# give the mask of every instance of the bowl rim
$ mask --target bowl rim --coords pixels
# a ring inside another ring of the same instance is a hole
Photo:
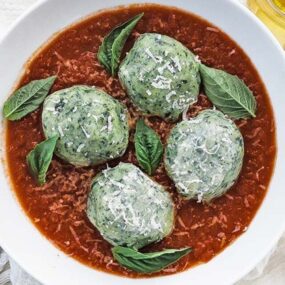
[[[245,7],[240,3],[234,0],[226,0],[233,6],[243,14],[250,18],[263,32],[266,36],[272,42],[272,46],[280,53],[280,59],[283,58],[283,70],[285,65],[285,59],[284,52],[281,46],[265,25],[258,19]],[[232,278],[232,282],[236,282],[252,269],[257,263],[263,259],[270,250],[277,242],[281,236],[285,229],[285,220],[281,220],[279,230],[275,236],[270,239],[271,242],[267,244],[263,251],[256,254],[255,260],[251,262],[251,266],[246,269],[242,270]],[[7,31],[0,38],[0,46],[12,32],[13,33],[22,22],[22,21],[31,16],[33,12],[43,8],[44,4],[51,0],[40,0],[33,5],[16,20]],[[5,241],[5,238],[0,237],[1,245],[8,254],[19,263],[20,266],[26,270],[30,274],[34,276],[43,283],[44,280],[46,280],[44,276],[36,272],[32,272],[30,266],[23,263],[23,259],[19,260],[16,253],[9,247]],[[143,284],[149,284],[149,282],[143,282],[149,280],[158,280],[150,283],[153,284],[158,284],[157,281],[171,277],[181,275],[185,273],[185,272],[177,274],[168,276],[159,277],[151,279],[138,279],[137,283],[140,283],[140,280],[142,280]],[[154,3],[159,1],[128,1],[135,3]],[[281,164],[279,154],[279,149],[278,147],[277,154],[276,166]],[[75,23],[79,21],[83,18],[84,20],[85,15],[77,17]],[[277,142],[278,146],[281,146],[278,139],[278,132],[279,128],[277,125]],[[268,191],[272,190],[271,183],[268,190]],[[102,273],[109,276],[115,276],[110,274]],[[122,283],[116,284],[130,284],[132,283]],[[184,8],[184,9],[189,11],[189,8]],[[230,35],[227,31],[226,33],[231,37],[231,33]],[[98,10],[94,10],[95,14]],[[241,235],[238,239],[242,239]],[[127,280],[127,277],[122,279]],[[217,25],[216,22],[212,24]],[[93,270],[97,272],[103,273],[95,270]],[[263,200],[261,207],[264,203]],[[190,11],[191,12],[195,14],[195,12]],[[273,178],[272,176],[271,182],[272,182]],[[129,279],[134,282],[133,279]],[[222,284],[228,284],[227,282]],[[170,6],[172,5],[164,4]],[[274,110],[276,108],[273,106]],[[76,261],[77,265],[79,263]],[[272,175],[275,176],[275,173]],[[268,196],[268,193],[265,195]],[[126,3],[127,5],[130,3]],[[213,22],[209,20],[211,23]],[[19,207],[19,203],[17,206]],[[42,234],[40,234],[43,238]],[[73,23],[74,21],[70,22]],[[31,223],[30,221],[27,222]]]

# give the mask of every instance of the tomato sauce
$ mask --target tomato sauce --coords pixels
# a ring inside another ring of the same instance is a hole
[[[128,98],[116,78],[111,77],[97,61],[96,54],[104,36],[118,24],[141,12],[145,13],[127,42],[126,51],[131,47],[138,36],[146,32],[156,32],[170,36],[181,42],[197,55],[202,62],[210,66],[222,69],[243,79],[255,95],[258,105],[257,117],[253,119],[235,121],[243,135],[245,142],[245,156],[242,171],[236,184],[222,197],[207,205],[193,201],[185,201],[179,197],[172,182],[167,176],[162,164],[152,178],[164,185],[173,197],[177,211],[175,227],[172,233],[162,241],[143,249],[152,251],[167,248],[179,248],[189,246],[193,247],[193,252],[169,267],[153,275],[164,275],[179,272],[199,263],[207,262],[229,245],[239,236],[246,231],[262,202],[267,190],[274,167],[276,153],[275,126],[273,114],[268,94],[258,74],[250,60],[244,52],[230,37],[208,22],[194,15],[175,8],[147,4],[138,5],[103,11],[68,28],[59,34],[33,57],[27,65],[18,87],[35,79],[39,79],[54,75],[58,76],[52,91],[78,84],[84,84],[98,86],[117,99],[126,104],[131,115],[131,134],[129,147],[121,159],[110,162],[109,166],[115,166],[121,161],[137,163],[134,153],[133,138],[135,121],[140,115]],[[78,168],[68,164],[55,156],[47,176],[47,183],[39,188],[28,173],[26,161],[26,156],[33,147],[44,139],[41,124],[41,110],[37,110],[19,121],[8,122],[7,131],[7,154],[8,166],[13,188],[23,208],[38,229],[61,250],[83,263],[96,269],[130,277],[138,277],[138,274],[120,267],[112,258],[111,245],[102,238],[97,230],[89,223],[85,213],[87,197],[92,177],[107,166],[106,164],[95,167]],[[158,118],[147,118],[147,123],[159,133],[164,143],[173,125]],[[188,110],[188,117],[194,116],[201,110],[212,106],[201,89],[198,102]]]

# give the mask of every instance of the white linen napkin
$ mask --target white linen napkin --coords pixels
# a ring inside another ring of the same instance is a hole
[[[285,285],[285,234],[280,241],[278,246],[251,272],[242,280],[235,284],[237,285]],[[0,247],[0,285],[42,285],[18,266],[17,263],[10,259],[4,251]],[[6,31],[10,24],[14,22],[24,11],[38,0],[0,0],[0,38]],[[246,0],[236,0],[245,4]]]

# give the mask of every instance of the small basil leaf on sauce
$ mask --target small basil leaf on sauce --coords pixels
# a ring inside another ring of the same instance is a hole
[[[119,66],[120,56],[126,41],[139,20],[143,17],[144,13],[141,13],[124,23],[120,25],[115,28],[104,38],[103,42],[99,48],[97,56],[99,61],[107,70],[113,77],[117,71]]]
[[[157,272],[170,265],[174,263],[184,256],[191,252],[192,250],[191,248],[175,249],[167,249],[163,251],[158,252],[146,253],[141,253],[133,249],[119,246],[115,246],[117,247],[112,248],[113,258],[122,266],[139,273],[152,273]]]
[[[136,157],[141,167],[147,174],[151,175],[156,169],[159,165],[161,161],[163,153],[163,146],[161,141],[157,133],[152,129],[146,125],[142,119],[139,119],[136,125],[136,130],[134,139],[135,145],[135,149]]]
[[[243,81],[236,76],[234,76],[224,71],[208,67],[202,64],[200,64],[200,71],[202,80],[205,90],[207,96],[214,105],[223,112],[232,118],[235,119],[255,117],[257,105],[256,100],[251,91],[245,84]]]
[[[52,76],[44,79],[31,81],[31,82],[17,90],[10,96],[4,104],[3,111],[4,117],[11,121],[18,120],[37,109],[44,100],[50,90],[56,79],[56,76]]]
[[[47,172],[53,156],[54,151],[57,141],[59,137],[56,135],[40,143],[28,154],[26,158],[30,174],[34,177],[39,185],[43,185],[46,181],[46,174]]]

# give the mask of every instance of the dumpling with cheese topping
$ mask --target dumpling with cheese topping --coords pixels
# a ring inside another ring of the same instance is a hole
[[[220,111],[212,110],[204,110],[197,117],[181,122],[174,127],[171,132],[167,142],[165,157],[165,164],[167,172],[174,182],[179,193],[188,199],[195,199],[207,202],[224,194],[235,182],[241,170],[243,161],[244,151],[244,144],[242,135],[236,125]]]
[[[167,36],[153,33],[147,33],[140,36],[122,63],[119,70],[119,78],[122,85],[134,103],[143,113],[160,117],[170,121],[175,121],[179,118],[180,114],[192,104],[196,102],[199,91],[200,80],[199,71],[199,65],[194,56],[188,49],[179,42],[174,39]]]
[[[122,156],[127,148],[129,135],[128,116],[126,108],[118,101],[99,89],[87,86],[80,85],[57,91],[46,98],[43,106],[42,119],[43,130],[46,137],[49,138],[55,135],[59,135],[59,139],[56,146],[55,152],[57,156],[74,165],[83,166],[96,165],[118,157]]]
[[[113,168],[108,168],[94,178],[92,188],[88,198],[87,209],[87,215],[92,224],[97,228],[103,237],[113,245],[120,245],[138,249],[153,242],[159,241],[172,232],[174,221],[174,205],[169,193],[161,186],[155,182],[146,175],[137,167],[132,164],[126,163],[121,163]]]

